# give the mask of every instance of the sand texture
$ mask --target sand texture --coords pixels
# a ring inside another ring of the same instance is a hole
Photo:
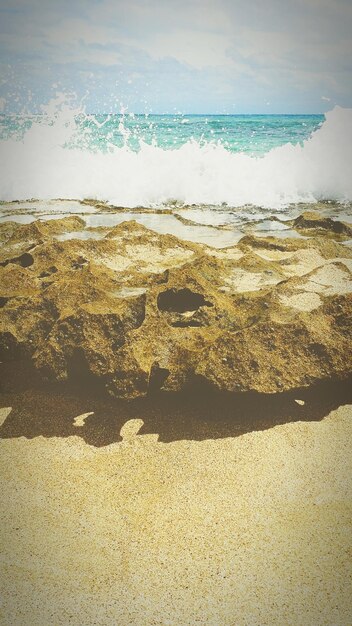
[[[352,574],[351,551],[352,525],[352,406],[344,406],[317,423],[296,423],[228,439],[159,443],[154,435],[137,435],[143,420],[132,420],[122,427],[123,442],[98,449],[87,445],[78,437],[1,440],[1,483],[2,599],[0,623],[5,626],[60,626],[190,625],[235,626],[239,625],[346,626],[352,622]]]

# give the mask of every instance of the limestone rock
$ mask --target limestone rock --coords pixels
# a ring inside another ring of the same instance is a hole
[[[317,212],[311,211],[305,211],[292,222],[294,226],[299,229],[321,229],[326,231],[330,231],[334,233],[346,235],[350,237],[352,236],[352,228],[350,225],[338,220],[334,220],[331,218],[323,216]]]
[[[351,250],[331,239],[320,224],[319,236],[303,239],[264,238],[247,235],[237,245],[216,254],[212,248],[182,241],[171,235],[160,235],[133,221],[121,223],[97,239],[56,241],[54,233],[83,226],[81,218],[65,218],[44,226],[42,222],[3,230],[5,241],[0,269],[0,351],[2,360],[26,356],[44,379],[64,381],[72,379],[86,385],[96,383],[116,397],[130,398],[160,391],[180,391],[199,383],[227,391],[255,391],[271,393],[309,385],[315,381],[348,376],[351,364]],[[310,220],[305,213],[297,224],[324,223],[325,218]]]

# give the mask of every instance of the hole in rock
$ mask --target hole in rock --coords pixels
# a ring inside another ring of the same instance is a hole
[[[85,389],[89,388],[95,390],[95,392],[99,392],[102,388],[103,384],[101,380],[91,372],[85,355],[83,349],[79,348],[74,348],[70,359],[68,359],[67,366],[67,372],[69,381],[74,380],[78,388]]]
[[[7,303],[9,299],[9,298],[4,297],[0,297],[0,308],[3,308]]]
[[[48,268],[49,269],[40,273],[39,278],[43,278],[51,276],[52,274],[57,272],[59,270],[54,266],[52,266]]]
[[[32,255],[26,252],[19,256],[11,259],[7,259],[7,260],[0,263],[0,266],[4,267],[11,263],[19,265],[24,268],[31,266],[34,262],[34,259]]]
[[[309,349],[309,350],[319,358],[323,358],[326,357],[326,348],[323,344],[317,343],[312,343],[308,345]]]
[[[204,295],[192,291],[188,288],[181,289],[170,289],[163,292],[159,293],[157,300],[157,304],[160,311],[165,311],[183,313],[187,311],[194,311],[203,306],[213,306],[211,302],[205,300]]]
[[[21,267],[25,268],[30,266],[33,265],[34,261],[34,259],[32,255],[28,253],[24,253],[18,258],[18,262],[21,266]]]
[[[151,368],[150,372],[149,381],[149,392],[152,393],[158,391],[160,391],[164,383],[170,374],[170,369],[160,367],[158,363],[154,363]]]

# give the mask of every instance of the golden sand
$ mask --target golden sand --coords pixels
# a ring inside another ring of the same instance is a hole
[[[235,438],[160,443],[154,435],[139,436],[140,419],[123,425],[123,442],[99,449],[86,445],[80,437],[1,440],[1,481],[2,599],[0,623],[7,626],[57,626],[194,625],[230,626],[247,625],[347,625],[352,623],[352,452],[352,407],[342,407],[319,423],[293,423]]]

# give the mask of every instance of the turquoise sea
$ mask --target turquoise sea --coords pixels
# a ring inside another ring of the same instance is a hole
[[[179,115],[89,114],[80,109],[73,109],[61,99],[55,105],[43,111],[42,115],[0,116],[0,200],[68,198],[73,199],[93,198],[119,206],[164,206],[170,203],[236,207],[246,205],[280,208],[299,202],[313,202],[330,199],[341,203],[352,200],[352,179],[350,172],[352,157],[352,110],[336,107],[326,115]]]
[[[113,146],[120,148],[126,145],[137,152],[142,142],[165,149],[177,149],[190,141],[196,141],[201,145],[207,143],[218,143],[231,152],[241,152],[251,155],[262,155],[273,148],[289,143],[294,144],[301,143],[320,127],[324,120],[324,115],[135,115],[79,114],[74,117],[78,128],[72,137],[69,146],[80,146],[92,150],[108,151]],[[48,122],[46,116],[0,116],[0,140],[12,137],[22,138],[32,125]]]

